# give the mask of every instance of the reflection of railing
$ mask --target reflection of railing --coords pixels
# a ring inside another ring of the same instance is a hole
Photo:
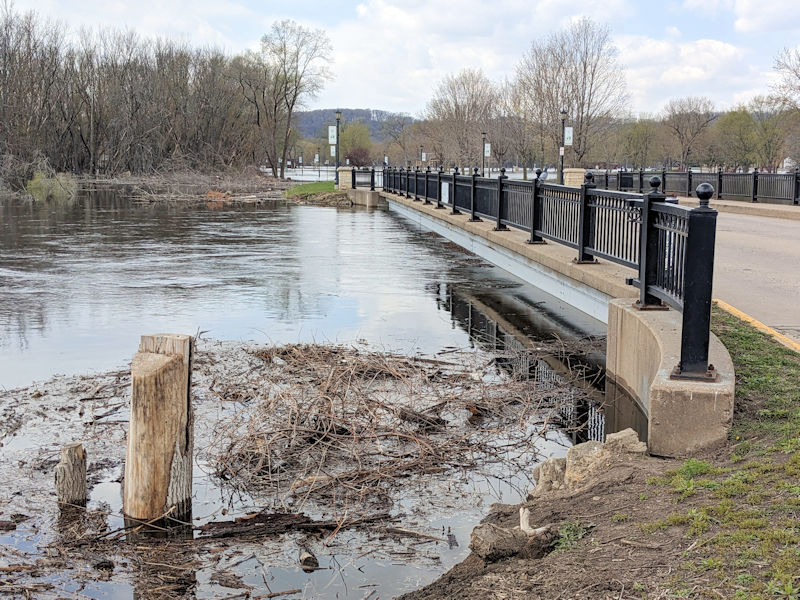
[[[581,380],[581,373],[570,370],[578,363],[565,364],[557,357],[536,352],[521,341],[520,337],[530,343],[530,338],[506,331],[504,327],[484,312],[486,308],[462,297],[448,285],[440,285],[436,292],[438,306],[449,312],[454,323],[464,330],[474,342],[486,351],[495,354],[497,365],[514,378],[529,379],[537,391],[566,390],[560,394],[556,408],[565,429],[575,443],[590,440],[604,441],[605,431],[605,417],[599,392],[590,387],[589,381],[582,381],[583,392],[579,392],[577,385]]]
[[[692,209],[667,202],[666,196],[658,191],[661,181],[657,176],[650,179],[651,191],[645,195],[596,189],[592,173],[587,173],[585,183],[579,188],[546,183],[537,180],[509,182],[501,168],[501,175],[495,179],[479,177],[477,167],[471,175],[460,175],[457,168],[452,173],[386,168],[384,172],[384,190],[429,203],[436,201],[436,208],[450,207],[453,214],[468,212],[472,221],[490,219],[495,222],[495,231],[502,231],[512,227],[529,232],[529,244],[544,243],[548,240],[577,249],[576,263],[592,263],[599,257],[638,270],[639,277],[626,280],[640,290],[637,308],[650,309],[670,306],[683,312],[681,358],[673,373],[677,377],[692,379],[712,379],[716,376],[708,363],[709,332],[716,218],[717,212],[708,205],[714,189],[706,182],[696,188],[701,205]]]
[[[688,170],[684,172],[660,171],[620,171],[616,172],[602,171],[593,173],[598,187],[609,190],[642,192],[646,190],[648,180],[654,175],[662,179],[661,192],[691,196],[696,186],[702,183],[708,183],[715,188],[717,198],[733,198],[753,201],[764,200],[788,201],[794,204],[800,204],[800,168],[790,173],[761,173],[756,169],[748,173],[728,173],[720,170],[705,172]]]

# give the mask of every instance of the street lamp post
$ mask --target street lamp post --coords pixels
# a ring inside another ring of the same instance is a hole
[[[420,167],[424,166],[423,165],[424,159],[423,161],[424,151],[423,145],[420,145]]]
[[[481,158],[482,162],[481,171],[481,177],[485,177],[485,165],[486,135],[488,135],[484,132],[482,132],[482,139]]]
[[[336,122],[336,145],[335,168],[336,169],[335,176],[335,183],[338,188],[339,181],[340,149],[339,134],[340,122],[342,115],[341,111],[337,110],[335,114]]]
[[[564,184],[564,165],[565,143],[565,122],[567,117],[567,113],[566,109],[562,109],[560,113],[560,118],[562,127],[561,146],[559,150],[560,156],[559,180],[559,184],[562,185]]]
[[[317,154],[318,174],[318,181],[321,180],[321,160],[320,147],[317,147]]]

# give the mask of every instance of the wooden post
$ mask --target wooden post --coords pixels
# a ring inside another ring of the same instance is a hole
[[[63,447],[61,451],[61,459],[55,468],[55,485],[59,504],[85,506],[87,497],[86,474],[86,455],[81,443],[72,443]]]
[[[193,463],[193,415],[190,396],[191,384],[191,360],[193,340],[189,335],[161,334],[142,336],[139,351],[134,355],[131,368],[132,384],[131,413],[125,467],[123,509],[125,516],[140,521],[159,519],[165,515],[184,521],[191,520],[192,467]]]

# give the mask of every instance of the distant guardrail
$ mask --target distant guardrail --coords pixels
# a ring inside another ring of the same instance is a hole
[[[800,203],[800,167],[793,172],[787,173],[762,173],[757,170],[747,173],[732,173],[721,171],[693,171],[677,172],[664,170],[658,171],[639,170],[635,171],[593,171],[595,182],[598,188],[621,191],[634,191],[641,193],[647,191],[649,177],[658,176],[661,180],[660,192],[691,197],[696,186],[702,183],[708,183],[714,187],[716,198],[721,199],[725,198],[747,200],[754,202],[761,200],[774,201],[785,201],[796,205]]]

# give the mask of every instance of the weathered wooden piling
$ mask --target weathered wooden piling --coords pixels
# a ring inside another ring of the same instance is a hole
[[[144,522],[158,520],[166,515],[182,521],[191,520],[191,508],[193,448],[193,414],[190,395],[193,340],[189,335],[160,334],[142,336],[138,352],[134,356],[131,367],[132,389],[131,410],[124,478],[123,511],[126,517]]]
[[[81,443],[71,443],[62,447],[60,462],[56,465],[54,473],[58,502],[62,505],[85,506],[87,497],[86,470],[86,454]]]

